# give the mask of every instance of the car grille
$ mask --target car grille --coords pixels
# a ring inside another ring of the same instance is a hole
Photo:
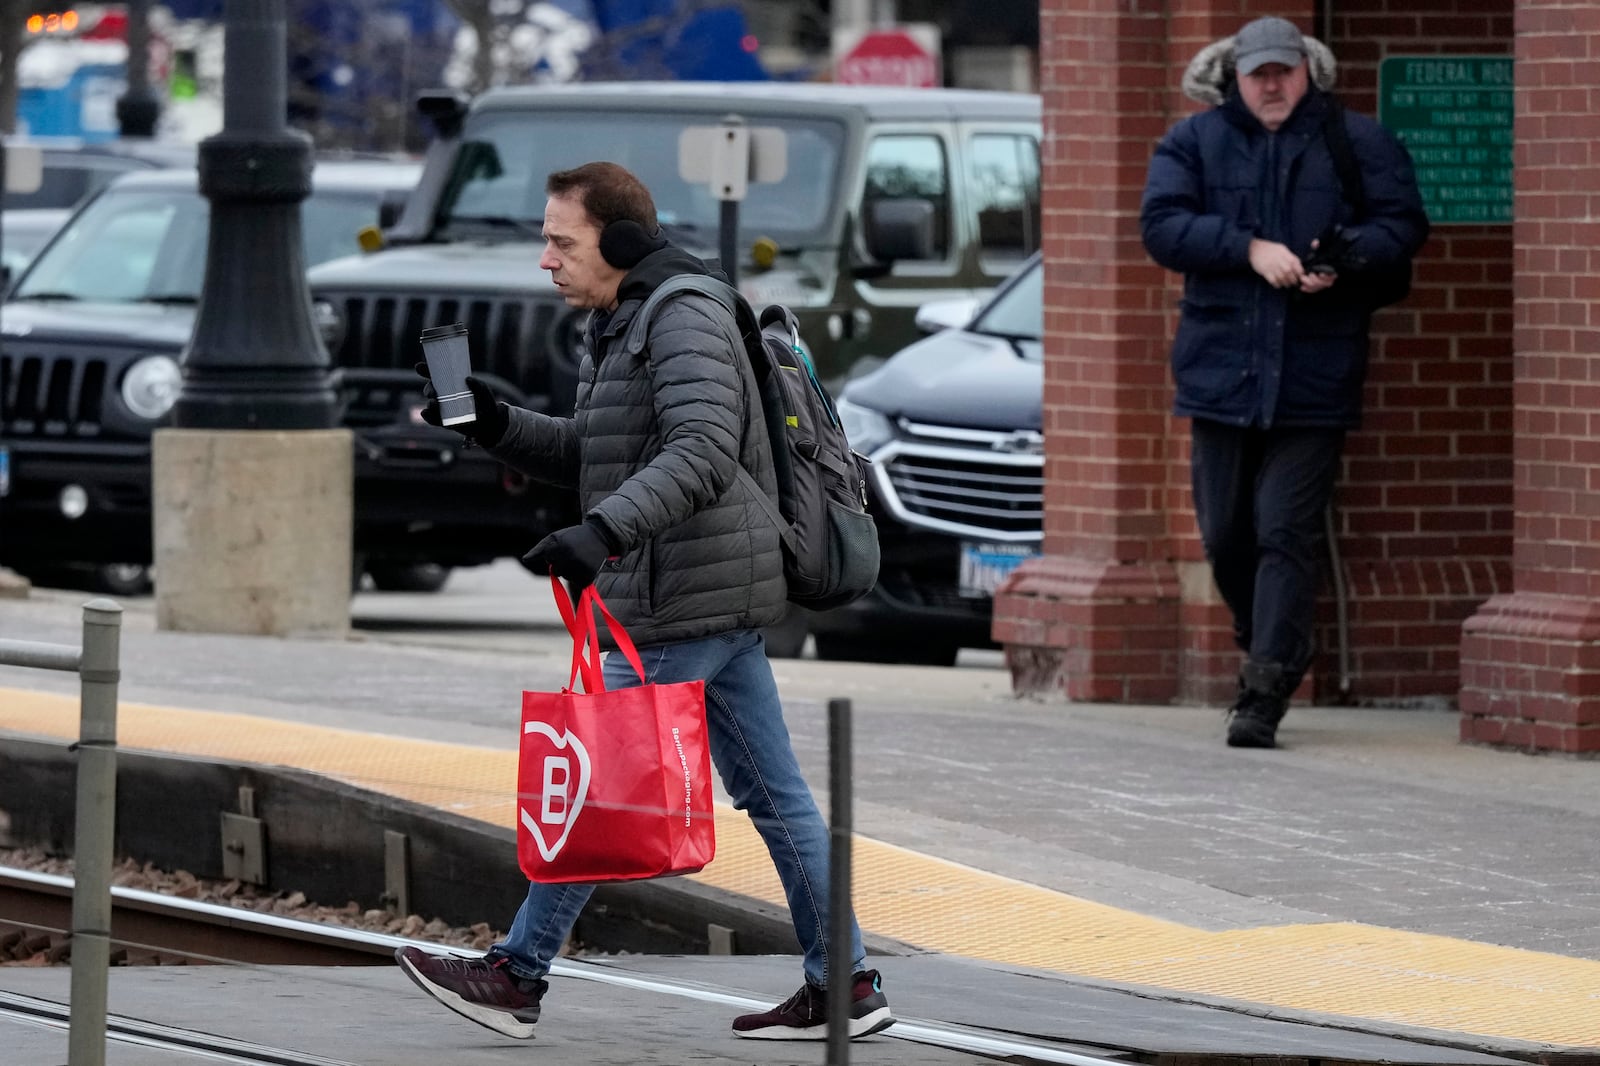
[[[560,398],[569,404],[576,380],[582,312],[568,312],[558,299],[521,296],[416,296],[318,291],[315,298],[329,301],[344,314],[344,338],[333,355],[341,367],[403,370],[408,373],[423,357],[419,336],[424,329],[462,321],[467,327],[474,372],[498,377],[520,389],[535,406]]]
[[[873,473],[880,498],[894,515],[907,524],[971,539],[1008,542],[1039,541],[1043,531],[1043,467],[1042,440],[1037,434],[981,431],[903,423],[900,428],[908,435],[891,443],[874,455]]]
[[[26,345],[8,339],[6,354],[0,354],[0,431],[11,437],[94,437],[102,431],[102,402],[109,366],[104,358],[85,358],[65,353],[29,353]]]

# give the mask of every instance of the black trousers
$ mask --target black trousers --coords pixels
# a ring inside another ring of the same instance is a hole
[[[1324,544],[1324,514],[1337,479],[1345,431],[1333,428],[1242,428],[1195,418],[1192,424],[1192,483],[1199,531],[1219,590],[1232,615],[1236,642],[1252,662],[1282,667],[1286,693],[1298,685],[1310,663],[1319,565]]]

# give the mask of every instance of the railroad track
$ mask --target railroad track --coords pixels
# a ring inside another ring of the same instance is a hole
[[[329,966],[392,965],[394,948],[409,941],[391,937],[375,940],[373,933],[301,921],[230,906],[186,900],[147,891],[113,887],[112,964],[159,964],[163,965],[233,963]],[[50,962],[66,963],[70,956],[72,879],[0,866],[0,959],[25,959],[44,951]]]
[[[470,957],[478,952],[383,934],[298,920],[227,906],[181,899],[147,891],[113,887],[112,951],[123,951],[123,963],[346,966],[393,965],[394,950],[407,944]],[[12,952],[25,945],[68,959],[72,879],[0,866],[0,949],[11,939]],[[107,1018],[107,1041],[171,1051],[174,1063],[190,1059],[254,1066],[360,1066],[348,1062],[113,1014]],[[964,1026],[902,1018],[884,1037],[971,1053],[1014,1063],[1071,1066],[1129,1066],[1128,1060],[1080,1053],[1057,1044]],[[771,1006],[766,1000],[592,963],[557,959],[551,975],[717,1003],[744,1011]],[[69,1019],[68,1004],[0,990],[0,1020],[66,1030]]]

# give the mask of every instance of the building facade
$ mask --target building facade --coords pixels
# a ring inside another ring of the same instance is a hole
[[[1300,695],[1316,701],[1458,706],[1463,740],[1566,752],[1600,752],[1600,359],[1600,277],[1593,207],[1599,187],[1600,71],[1588,57],[1600,46],[1600,3],[1547,0],[1438,0],[1402,5],[1380,0],[1042,0],[1040,80],[1045,107],[1046,382],[1047,495],[1044,554],[1020,568],[996,597],[994,635],[1006,648],[1015,687],[1095,701],[1221,703],[1232,699],[1239,658],[1196,533],[1188,486],[1187,421],[1173,418],[1167,357],[1180,283],[1144,255],[1137,216],[1149,154],[1165,129],[1196,106],[1179,93],[1180,74],[1197,51],[1263,13],[1285,16],[1330,46],[1339,64],[1337,88],[1349,106],[1403,128],[1422,177],[1434,231],[1418,260],[1412,296],[1376,316],[1364,426],[1350,436],[1337,493],[1316,664]]]

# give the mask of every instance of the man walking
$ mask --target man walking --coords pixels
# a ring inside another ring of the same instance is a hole
[[[1191,417],[1192,479],[1198,528],[1219,590],[1232,615],[1236,641],[1246,656],[1226,738],[1231,746],[1268,748],[1311,659],[1318,558],[1346,432],[1360,422],[1371,313],[1403,291],[1410,260],[1426,239],[1428,226],[1409,155],[1393,135],[1366,116],[1345,112],[1323,87],[1332,84],[1333,56],[1283,18],[1250,21],[1232,40],[1217,42],[1198,55],[1184,78],[1185,91],[1216,106],[1180,121],[1160,142],[1150,164],[1141,213],[1143,243],[1154,261],[1185,276],[1180,321],[1171,352],[1176,414]]]
[[[868,970],[858,927],[849,946],[829,943],[829,834],[794,755],[759,629],[783,617],[787,596],[778,531],[737,473],[742,466],[774,501],[778,489],[753,371],[731,313],[711,297],[685,292],[663,303],[653,316],[645,349],[633,356],[620,345],[630,320],[656,286],[675,274],[708,273],[703,263],[660,238],[653,197],[634,175],[614,163],[596,162],[548,176],[541,263],[570,307],[591,309],[573,418],[557,418],[496,402],[484,384],[469,377],[477,418],[456,426],[506,464],[542,481],[577,487],[584,519],[545,538],[524,558],[534,569],[563,577],[576,591],[592,582],[640,650],[649,684],[704,680],[710,753],[735,806],[749,812],[778,870],[803,956],[804,984],[790,999],[768,1011],[735,1018],[733,1032],[753,1038],[823,1040],[829,1034],[825,986],[839,967],[852,983],[851,1037],[875,1033],[894,1023],[876,971]],[[479,960],[437,956],[409,947],[396,952],[400,965],[416,984],[453,1011],[510,1037],[532,1038],[551,966],[593,890],[589,885],[532,883],[506,938]],[[620,655],[608,655],[603,670],[609,690],[641,683]],[[424,415],[437,425],[437,402]]]

